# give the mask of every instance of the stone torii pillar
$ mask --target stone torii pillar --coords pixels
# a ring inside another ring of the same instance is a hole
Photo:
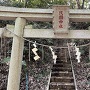
[[[23,52],[24,44],[24,40],[20,37],[23,37],[23,30],[26,24],[26,20],[23,18],[16,18],[15,25],[14,33],[16,34],[16,35],[13,35],[13,41],[12,48],[11,57],[9,71],[8,81],[7,90],[19,90],[20,82],[21,70],[22,64]],[[17,35],[18,35],[19,36],[15,36]]]

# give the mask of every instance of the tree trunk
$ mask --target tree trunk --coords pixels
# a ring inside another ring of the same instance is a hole
[[[76,0],[78,9],[81,9],[80,2],[79,0]]]
[[[82,5],[82,9],[84,9],[84,6],[85,0],[83,0]]]

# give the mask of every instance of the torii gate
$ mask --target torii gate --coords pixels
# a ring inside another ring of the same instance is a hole
[[[90,10],[73,10],[69,9],[69,6],[61,6],[57,5],[52,7],[54,8],[52,9],[38,9],[22,8],[8,7],[0,6],[0,20],[15,20],[15,27],[13,28],[9,28],[9,30],[13,31],[16,35],[21,36],[18,37],[12,34],[7,31],[4,32],[4,36],[9,37],[13,37],[13,41],[11,57],[10,64],[8,80],[7,90],[19,90],[20,81],[21,69],[22,63],[21,65],[23,54],[24,40],[21,38],[20,37],[38,38],[63,38],[72,39],[70,38],[79,39],[90,39],[90,30],[68,30],[68,25],[69,21],[80,22],[90,22]],[[33,29],[27,28],[25,27],[26,23],[26,20],[33,21],[52,21],[53,25],[53,29]],[[3,28],[0,28],[0,37],[2,33],[3,32]]]

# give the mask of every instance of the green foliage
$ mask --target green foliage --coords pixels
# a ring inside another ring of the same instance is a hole
[[[54,5],[67,5],[67,3],[69,3],[71,8],[79,8],[84,9],[82,8],[87,8],[88,4],[89,1],[87,0],[3,0],[3,2],[0,1],[0,4],[6,6],[11,6],[20,7],[33,8],[51,8],[53,4]],[[88,6],[88,8],[89,8],[89,7]]]
[[[3,59],[2,63],[6,63],[10,62],[10,57],[6,57],[8,58],[4,58],[4,61]]]
[[[8,1],[1,2],[1,5],[8,6],[21,7],[34,8],[48,8],[52,6],[53,5],[57,5],[55,4],[62,5],[66,5],[68,0],[21,0],[23,1],[19,0],[6,0]]]
[[[0,5],[3,6],[7,6],[20,7],[24,7],[24,3],[16,0],[6,0],[2,1],[4,2],[0,1]]]
[[[22,65],[25,66],[27,66],[25,61],[26,60],[22,61]]]
[[[47,8],[51,6],[56,4],[60,5],[64,5],[67,4],[67,0],[27,0],[29,1],[27,5],[28,7],[41,8]]]
[[[4,59],[2,62],[3,63],[9,63],[11,58],[9,57],[5,58]],[[22,64],[24,66],[26,66],[26,63],[23,59]]]
[[[53,0],[52,3],[53,4],[54,4],[57,5],[55,4],[62,5],[66,5],[68,0]]]
[[[11,5],[14,7],[24,7],[24,3],[22,2],[15,1],[14,3],[13,1]]]

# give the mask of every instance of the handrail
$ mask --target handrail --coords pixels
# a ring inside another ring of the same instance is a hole
[[[52,71],[51,69],[49,77],[48,84],[46,88],[46,90],[49,90],[49,86],[51,77],[51,73]]]
[[[79,90],[77,88],[77,85],[75,75],[74,68],[73,67],[73,63],[72,63],[70,51],[69,44],[67,44],[68,46],[68,50],[70,59],[72,71],[74,80],[75,88],[75,90]]]

